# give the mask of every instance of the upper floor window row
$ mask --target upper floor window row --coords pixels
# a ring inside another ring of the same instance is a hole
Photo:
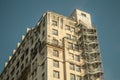
[[[69,59],[77,61],[80,61],[80,55],[75,55],[71,53],[69,53]]]
[[[79,46],[76,44],[74,44],[70,42],[68,42],[68,48],[71,49],[79,51],[77,50],[79,50]]]
[[[72,32],[75,32],[75,28],[68,25],[65,25],[65,30],[68,30]],[[58,26],[58,22],[54,20],[52,20],[52,26]]]
[[[77,39],[77,37],[69,34],[67,32],[66,37],[68,39],[70,39],[76,41]]]
[[[74,74],[70,74],[70,80],[82,80],[81,76],[76,75]]]
[[[75,28],[71,27],[68,25],[66,25],[65,28],[65,30],[72,31],[70,32],[75,32]]]
[[[71,70],[76,70],[74,71],[80,72],[81,71],[81,67],[77,65],[70,63],[69,66],[70,71]]]

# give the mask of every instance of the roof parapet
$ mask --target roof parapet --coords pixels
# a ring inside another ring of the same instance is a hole
[[[18,42],[17,45],[18,48],[20,46],[20,42]]]
[[[22,40],[24,40],[25,36],[23,34],[22,36]]]
[[[8,64],[8,62],[5,62],[5,68]]]
[[[9,62],[11,60],[12,56],[9,56]]]
[[[26,30],[27,34],[30,30],[30,28],[27,28]]]
[[[38,27],[40,24],[40,20],[37,24]]]
[[[15,49],[11,52],[14,54],[15,54],[16,50]]]

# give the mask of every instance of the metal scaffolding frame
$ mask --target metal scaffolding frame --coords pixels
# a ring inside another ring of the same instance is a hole
[[[97,37],[96,28],[93,28],[95,27],[89,29],[85,26],[81,24],[77,25],[77,26],[79,29],[78,33],[79,37],[78,41],[79,45],[79,47],[83,49],[83,53],[81,55],[84,60],[85,60],[85,64],[83,66],[86,71],[85,75],[82,80],[103,80],[103,76],[102,63],[99,49]]]

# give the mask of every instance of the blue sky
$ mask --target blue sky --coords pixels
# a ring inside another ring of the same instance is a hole
[[[66,16],[69,16],[75,8],[77,8],[85,11],[90,13],[91,15],[92,21],[94,25],[96,25],[98,33],[99,39],[100,47],[103,63],[104,70],[104,74],[105,80],[120,80],[120,61],[119,63],[120,57],[120,33],[119,34],[120,26],[120,1],[118,0],[0,0],[0,65],[0,72],[2,72],[4,65],[5,62],[8,61],[8,58],[11,54],[12,56],[12,50],[15,49],[16,49],[17,42],[20,42],[21,40],[21,36],[26,33],[25,31],[27,27],[31,27],[35,26],[35,25],[43,13],[47,11],[53,11]]]

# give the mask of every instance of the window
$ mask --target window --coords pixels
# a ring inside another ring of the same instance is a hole
[[[72,28],[71,26],[71,32],[75,32],[75,28]]]
[[[26,65],[28,62],[28,58],[26,58]]]
[[[41,66],[43,71],[43,68],[44,70],[45,65],[44,61]]]
[[[54,39],[53,39],[52,43],[55,45],[58,45],[58,40]]]
[[[74,64],[70,63],[70,67],[69,65],[70,69],[71,70],[75,70]]]
[[[70,53],[69,54],[69,58],[72,60],[74,60],[74,54]]]
[[[52,29],[52,34],[54,35],[58,35],[58,30]]]
[[[45,27],[45,22],[44,23],[43,21],[42,26]]]
[[[45,18],[43,18],[42,22],[42,26],[45,27]]]
[[[32,64],[32,70],[36,69],[37,67],[37,58]]]
[[[77,38],[76,36],[72,36],[72,40],[75,40],[76,42]]]
[[[68,43],[68,48],[73,49],[73,44],[69,42]]]
[[[58,68],[59,66],[59,62],[55,60],[53,62],[53,66]]]
[[[81,77],[80,76],[76,76],[76,80],[81,80]]]
[[[40,54],[42,59],[46,58],[45,57],[46,53],[43,52]]]
[[[34,71],[35,77],[37,74],[37,67]]]
[[[33,37],[31,37],[31,44],[33,44]]]
[[[80,56],[79,55],[75,55],[75,61],[80,61]]]
[[[8,74],[6,80],[9,80],[9,77]],[[3,80],[2,77],[1,80]]]
[[[53,56],[58,57],[59,57],[59,52],[57,50],[53,50]]]
[[[16,65],[18,69],[19,66],[19,62],[20,64],[19,60]]]
[[[52,24],[53,26],[57,26],[57,21],[54,21],[53,19]]]
[[[25,52],[26,57],[29,52],[29,49],[28,47],[25,51]]]
[[[21,63],[24,59],[24,53],[21,57]]]
[[[70,30],[70,26],[66,25],[65,28],[66,30]]]
[[[66,38],[69,39],[71,39],[71,35],[70,34],[66,34]]]
[[[36,77],[37,73],[37,69],[35,69],[32,73],[32,80]]]
[[[43,73],[42,76],[42,80],[45,80],[45,73]]]
[[[23,70],[24,66],[24,64],[22,64],[21,67],[21,72]]]
[[[43,31],[42,33],[42,37],[43,39],[45,35],[45,31]]]
[[[75,75],[74,74],[70,74],[70,80],[75,80]]]
[[[56,78],[60,78],[60,75],[58,71],[53,71],[53,77]]]
[[[76,71],[80,72],[80,66],[77,66],[76,64]]]
[[[86,17],[86,14],[85,13],[81,13],[82,16]]]
[[[14,80],[14,78],[11,79]]]
[[[16,74],[18,77],[19,71],[19,69]]]
[[[12,75],[14,75],[15,69],[15,67],[13,67],[12,71],[9,73]]]
[[[21,53],[21,51],[20,53],[21,49],[18,50],[18,55]]]
[[[75,50],[79,50],[79,48],[77,44],[75,44],[74,47]]]

